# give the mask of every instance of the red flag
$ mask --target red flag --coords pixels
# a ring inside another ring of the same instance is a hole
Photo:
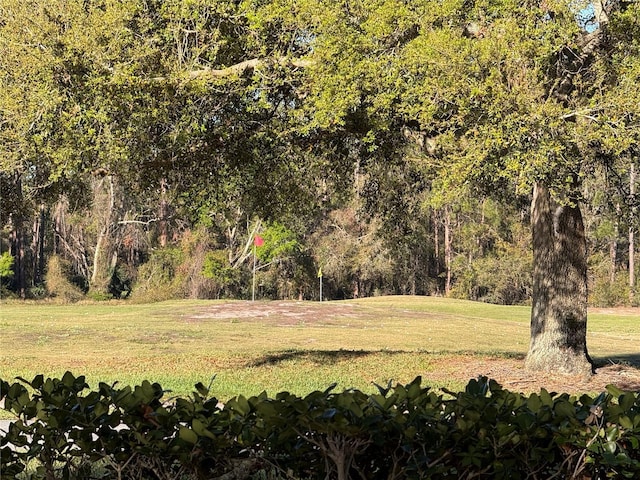
[[[261,236],[257,235],[255,235],[254,240],[254,245],[257,247],[263,246],[264,244],[264,240]]]

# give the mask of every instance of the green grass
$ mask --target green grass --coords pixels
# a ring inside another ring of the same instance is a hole
[[[152,304],[134,304],[123,302],[65,305],[13,302],[0,304],[0,377],[9,380],[17,376],[31,378],[38,373],[58,377],[68,370],[77,375],[85,375],[92,386],[100,381],[136,384],[145,379],[159,382],[176,395],[188,394],[196,382],[208,383],[213,376],[212,393],[221,401],[238,394],[276,393],[283,390],[304,394],[337,382],[339,389],[353,387],[368,391],[373,389],[373,382],[385,385],[388,380],[407,382],[421,374],[427,380],[436,360],[460,352],[499,356],[524,356],[529,344],[529,308],[500,306],[432,297],[380,297],[342,302],[257,302],[175,301]],[[598,359],[611,358],[636,364],[640,363],[640,313],[637,309],[621,312],[598,312],[591,315],[588,340],[591,355]],[[458,388],[464,386],[452,383],[445,387]]]

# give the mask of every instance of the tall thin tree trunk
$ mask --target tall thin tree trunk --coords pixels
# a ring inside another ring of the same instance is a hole
[[[532,208],[532,226],[534,261],[533,272],[533,299],[531,319],[531,335],[530,346],[525,365],[528,370],[587,375],[592,373],[592,363],[587,351],[586,340],[587,318],[587,249],[583,221],[579,206],[565,206],[556,204],[545,186],[537,184],[534,189]]]
[[[444,229],[444,242],[446,274],[445,291],[445,295],[449,295],[451,289],[452,269],[452,249],[451,226],[451,213],[449,208],[445,206]]]
[[[109,273],[111,262],[111,256],[109,252],[110,240],[110,234],[112,227],[112,218],[115,205],[115,197],[113,177],[109,174],[104,178],[107,182],[105,203],[97,208],[104,208],[102,223],[97,237],[93,260],[93,265],[90,283],[90,289],[106,293],[110,279]],[[94,195],[94,200],[99,197],[98,191],[101,187],[100,184],[96,186],[96,192]]]
[[[39,208],[38,216],[34,220],[33,235],[31,248],[32,254],[32,263],[33,285],[40,285],[43,279],[45,262],[44,257],[44,249],[46,221],[46,206],[42,203]]]
[[[10,234],[11,254],[14,258],[14,289],[22,299],[26,298],[26,255],[24,245],[24,225],[25,221],[22,212],[17,212],[11,215],[11,230]],[[18,197],[16,205],[24,206],[21,174],[16,172],[14,177],[15,185],[15,190]]]
[[[161,248],[165,248],[168,243],[168,218],[167,186],[167,182],[164,178],[160,180],[160,189],[159,222],[159,227],[160,231],[159,236],[159,243]]]
[[[432,219],[434,234],[434,258],[431,265],[432,269],[427,275],[432,275],[437,278],[439,278],[441,272],[440,251],[440,237],[439,233],[440,221],[438,212],[435,208],[433,211],[433,221]],[[437,293],[440,293],[440,284],[438,281],[436,284],[436,289]]]
[[[58,255],[62,255],[66,247],[67,230],[65,217],[67,204],[65,196],[58,199],[58,200],[53,211],[53,226],[54,230],[53,241],[53,254]]]
[[[26,275],[25,271],[26,267],[26,258],[24,246],[23,231],[23,223],[21,218],[12,219],[12,229],[10,234],[11,254],[14,259],[14,289],[22,299],[26,298]]]
[[[434,254],[437,262],[439,262],[439,219],[438,215],[436,211],[435,210],[433,214],[434,220],[433,218],[434,232]]]
[[[411,295],[417,295],[417,271],[420,265],[420,263],[418,259],[418,255],[414,254],[410,255],[410,258],[412,262],[411,271]]]
[[[631,221],[629,228],[629,281],[631,300],[633,300],[633,295],[635,287],[635,254],[634,231],[634,226]],[[636,177],[635,173],[634,164],[632,163],[630,167],[630,195],[633,197],[635,194],[635,183]]]
[[[620,206],[618,203],[616,206],[616,217],[614,225],[614,233],[610,243],[610,284],[613,285],[615,281],[616,268],[617,260],[618,240],[620,232],[619,224],[620,210]]]

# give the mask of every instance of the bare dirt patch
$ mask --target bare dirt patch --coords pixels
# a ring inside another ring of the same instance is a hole
[[[194,320],[215,319],[223,319],[244,321],[272,319],[276,325],[284,326],[306,324],[326,324],[338,318],[346,318],[355,316],[362,317],[362,312],[357,312],[353,305],[346,303],[327,302],[322,304],[307,302],[232,302],[230,303],[212,305],[189,318]]]
[[[623,390],[640,391],[640,369],[628,364],[609,362],[596,368],[596,374],[590,377],[569,376],[558,374],[535,374],[524,370],[524,358],[472,355],[438,353],[431,361],[433,368],[422,376],[427,380],[439,384],[456,381],[465,385],[469,379],[485,376],[495,380],[507,389],[525,393],[538,392],[542,387],[551,392],[583,393],[604,391],[606,386],[612,384]],[[315,303],[307,302],[232,302],[212,305],[189,317],[189,321],[204,321],[211,319],[238,321],[273,321],[276,326],[296,326],[328,324],[350,318],[367,316],[367,312],[353,304],[338,302]],[[593,313],[614,313],[618,315],[637,315],[637,309],[592,309]]]

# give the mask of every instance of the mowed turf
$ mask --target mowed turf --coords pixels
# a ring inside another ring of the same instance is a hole
[[[19,375],[28,379],[36,375],[59,376],[69,369],[76,375],[85,375],[93,387],[100,381],[134,385],[146,379],[160,383],[174,395],[187,395],[198,381],[207,385],[214,376],[211,392],[222,401],[238,394],[253,395],[265,390],[270,394],[285,390],[302,395],[337,382],[338,389],[357,388],[372,392],[375,383],[407,382],[420,375],[435,387],[462,388],[465,384],[428,381],[436,360],[462,353],[483,356],[523,357],[529,345],[529,307],[500,306],[434,297],[377,297],[353,301],[309,302],[262,302],[176,301],[151,304],[132,304],[124,302],[64,305],[12,302],[0,303],[0,377],[8,381]],[[590,314],[588,343],[592,356],[600,361],[624,361],[637,365],[640,361],[640,311],[636,309],[595,310]]]

